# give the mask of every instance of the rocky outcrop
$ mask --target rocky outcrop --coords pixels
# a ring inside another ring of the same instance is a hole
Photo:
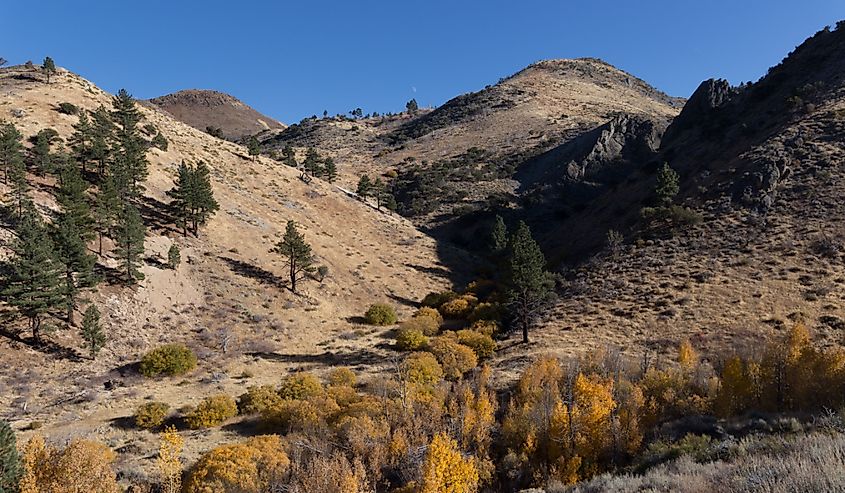
[[[722,106],[731,99],[735,92],[726,79],[710,79],[701,83],[688,100],[679,114],[666,131],[664,141],[670,142],[683,133],[709,119],[714,110]]]

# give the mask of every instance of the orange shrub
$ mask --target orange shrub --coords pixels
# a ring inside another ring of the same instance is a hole
[[[290,461],[283,449],[280,438],[275,435],[253,437],[241,443],[220,446],[206,453],[189,471],[185,484],[185,493],[227,493],[236,491],[240,493],[261,493],[268,491],[270,487],[281,482],[289,469]]]

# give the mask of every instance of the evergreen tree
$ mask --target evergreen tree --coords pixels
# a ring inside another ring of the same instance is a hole
[[[36,134],[34,138],[34,144],[31,151],[32,163],[35,167],[38,174],[42,176],[47,173],[51,173],[55,171],[55,165],[53,157],[51,153],[51,145],[57,134],[55,130],[51,129],[43,129]]]
[[[56,67],[54,62],[52,58],[48,56],[44,60],[42,64],[42,70],[47,78],[47,82],[49,85],[52,75],[56,74]]]
[[[279,241],[272,251],[283,255],[289,268],[289,276],[292,293],[296,293],[297,281],[301,279],[305,274],[313,272],[315,260],[311,247],[305,240],[304,235],[298,231],[294,221],[288,221],[283,239]]]
[[[74,325],[74,311],[76,307],[76,298],[80,288],[91,287],[96,283],[93,270],[96,260],[95,256],[88,253],[87,245],[94,238],[93,221],[87,199],[87,184],[82,178],[76,166],[69,166],[64,170],[62,185],[57,196],[61,209],[53,225],[52,232],[57,256],[64,266],[65,279],[64,288],[68,325]]]
[[[18,491],[18,485],[23,473],[23,466],[21,458],[17,448],[16,438],[14,432],[6,421],[0,420],[0,493],[13,493]]]
[[[173,199],[170,204],[176,216],[176,223],[183,228],[183,235],[187,235],[188,225],[190,224],[192,232],[197,235],[199,226],[205,224],[209,218],[219,209],[219,205],[213,196],[213,191],[210,180],[210,170],[202,160],[197,166],[188,166],[183,161],[178,170],[178,175],[173,188],[166,193]]]
[[[298,164],[295,157],[295,151],[290,144],[286,144],[282,151],[284,164],[285,164],[291,167],[297,168]]]
[[[333,183],[337,178],[337,169],[336,165],[334,161],[331,157],[327,157],[324,162],[323,173],[324,177],[329,183]]]
[[[546,261],[542,252],[532,236],[529,228],[524,222],[520,221],[518,228],[510,240],[508,305],[515,325],[522,331],[523,342],[527,343],[529,339],[528,335],[529,329],[549,303],[553,295],[553,280],[551,274],[545,270]]]
[[[81,165],[83,172],[87,172],[87,166],[94,158],[93,146],[94,130],[90,120],[83,110],[79,115],[79,121],[73,126],[74,130],[68,141],[70,147],[73,152],[73,158]]]
[[[260,144],[254,136],[250,136],[247,142],[247,148],[249,154],[252,158],[254,162],[260,153]]]
[[[0,163],[3,167],[3,183],[8,184],[13,167],[23,167],[23,153],[22,136],[13,123],[5,123],[0,126]]]
[[[151,145],[161,150],[166,152],[168,150],[169,144],[167,140],[161,132],[158,132],[151,141]]]
[[[497,256],[504,252],[507,247],[507,228],[501,215],[497,215],[491,232],[490,243],[490,247],[491,253],[495,256]]]
[[[102,257],[103,236],[108,235],[112,228],[116,225],[121,205],[112,177],[107,175],[101,182],[94,206],[93,212],[94,228],[98,235],[98,254]]]
[[[370,190],[370,195],[376,199],[377,205],[377,210],[380,210],[382,205],[382,201],[384,198],[386,192],[386,188],[384,183],[379,176],[371,183]]]
[[[416,100],[412,99],[406,103],[406,109],[408,113],[412,115],[416,113],[418,110],[418,104]]]
[[[97,163],[98,174],[101,179],[104,179],[111,155],[114,127],[109,112],[102,104],[92,115],[92,130],[91,153],[92,160]]]
[[[660,203],[664,205],[670,205],[679,191],[679,175],[665,162],[657,174],[657,182],[655,192]]]
[[[361,176],[358,183],[356,192],[359,197],[365,199],[371,195],[372,189],[372,183],[369,178],[366,174]]]
[[[321,162],[320,156],[315,149],[309,147],[306,152],[306,156],[303,162],[303,169],[308,173],[315,177],[319,177],[322,173]]]
[[[83,316],[83,320],[80,334],[85,343],[91,355],[91,359],[94,360],[101,349],[105,346],[106,340],[106,336],[103,330],[100,320],[100,312],[94,304],[88,306]]]
[[[176,270],[181,262],[181,256],[180,251],[178,247],[175,243],[172,243],[168,250],[168,265],[171,269]]]
[[[144,251],[145,229],[141,216],[136,207],[130,203],[124,203],[118,218],[116,235],[116,254],[122,264],[122,268],[125,273],[127,284],[134,284],[138,278],[142,280],[143,276],[138,269],[141,262],[141,256]]]
[[[135,100],[125,89],[121,89],[113,99],[111,117],[116,129],[113,153],[112,174],[118,195],[123,199],[136,200],[143,190],[142,182],[146,179],[148,172],[148,162],[146,156],[147,147],[138,129],[138,125],[141,119],[141,115],[136,106]]]
[[[19,159],[12,162],[9,170],[9,174],[12,190],[12,200],[11,204],[17,209],[19,216],[22,216],[26,204],[31,202],[28,194],[29,188],[29,184],[27,179],[26,170],[23,160]]]
[[[7,273],[0,293],[9,304],[15,307],[20,314],[29,319],[30,329],[35,340],[39,340],[43,317],[59,307],[64,299],[60,278],[63,267],[56,257],[53,244],[39,214],[30,203],[25,208],[21,219],[16,228],[17,237],[12,246],[13,255],[8,264]]]
[[[183,229],[183,236],[187,236],[188,226],[191,218],[190,197],[190,193],[192,177],[192,169],[183,161],[179,166],[177,170],[177,176],[174,182],[174,187],[166,192],[167,196],[171,198],[170,207],[176,218],[176,224]]]

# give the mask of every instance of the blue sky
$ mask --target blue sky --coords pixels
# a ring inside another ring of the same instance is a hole
[[[423,106],[438,105],[458,94],[483,88],[537,60],[551,58],[600,57],[675,96],[688,96],[703,79],[722,76],[734,83],[757,79],[802,41],[824,26],[845,18],[845,0],[626,0],[402,1],[220,1],[212,0],[86,1],[4,0],[0,22],[0,55],[12,63],[39,62],[46,55],[113,93],[123,86],[137,97],[147,98],[186,88],[216,89],[233,94],[263,112],[287,123],[327,110],[332,114],[361,107],[366,111],[400,111],[412,96]]]

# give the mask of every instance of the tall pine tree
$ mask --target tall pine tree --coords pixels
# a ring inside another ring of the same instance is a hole
[[[523,342],[529,342],[529,330],[545,309],[553,296],[553,280],[551,274],[545,270],[546,263],[544,255],[533,238],[529,228],[524,222],[520,221],[518,228],[510,239],[509,284],[507,295],[508,306],[515,326],[522,331]]]
[[[115,140],[113,150],[112,174],[118,195],[122,199],[135,200],[139,198],[143,189],[142,183],[146,179],[148,172],[148,162],[146,156],[147,146],[137,127],[142,117],[136,106],[135,100],[125,89],[121,89],[113,99],[112,120],[115,126]]]
[[[176,222],[183,230],[183,235],[187,235],[189,224],[195,236],[197,235],[199,226],[204,225],[210,217],[219,209],[219,205],[213,196],[213,191],[210,180],[210,170],[204,162],[200,161],[199,165],[193,166],[187,165],[183,162],[178,169],[177,178],[172,189],[167,192],[168,196],[172,198],[170,205],[176,216]]]
[[[86,345],[91,355],[91,359],[94,360],[101,349],[105,346],[106,340],[106,336],[103,330],[100,320],[100,312],[94,304],[88,306],[83,316],[83,321],[80,334]]]
[[[94,130],[92,124],[85,111],[80,111],[78,122],[73,126],[74,130],[68,141],[69,146],[73,152],[73,158],[81,165],[83,172],[87,172],[89,163],[93,162],[94,156],[93,148]]]
[[[105,177],[111,156],[114,126],[111,120],[111,116],[106,108],[101,105],[97,109],[92,115],[92,128],[91,155],[92,159],[97,165],[97,171],[101,180]]]
[[[23,466],[21,458],[17,448],[15,433],[6,421],[0,420],[0,493],[12,493],[17,492],[20,479],[23,474]]]
[[[54,158],[51,152],[51,145],[58,133],[52,129],[43,129],[36,134],[34,138],[34,143],[31,152],[32,163],[35,168],[37,173],[42,176],[45,174],[54,172]]]
[[[337,178],[338,174],[336,165],[332,157],[327,157],[324,162],[323,173],[325,178],[329,183],[333,183]]]
[[[35,340],[40,340],[40,331],[44,316],[61,306],[64,300],[63,291],[60,280],[63,268],[55,253],[53,243],[39,214],[31,203],[26,206],[21,219],[16,228],[17,237],[12,246],[13,255],[8,264],[8,274],[4,281],[4,287],[0,293],[9,304],[16,308],[19,313],[29,319],[29,327]]]
[[[3,168],[3,183],[8,184],[13,167],[23,167],[23,153],[22,136],[13,123],[5,123],[0,126],[0,164]]]
[[[67,312],[66,318],[69,325],[74,325],[74,313],[78,293],[80,289],[93,286],[96,282],[93,271],[96,257],[88,252],[88,243],[93,239],[94,233],[93,220],[86,193],[88,185],[82,178],[76,165],[66,167],[62,174],[63,178],[57,197],[61,210],[53,225],[52,234],[58,258],[63,263],[65,276],[64,293]]]
[[[110,234],[117,222],[121,205],[114,183],[110,175],[107,175],[101,180],[93,211],[94,228],[98,236],[98,254],[102,257],[103,241],[103,237]]]
[[[504,252],[507,247],[507,241],[508,243],[507,234],[508,234],[506,225],[502,216],[496,215],[495,221],[491,232],[490,241],[490,251],[493,256],[499,256]]]
[[[135,206],[127,202],[123,206],[118,218],[116,235],[116,255],[120,260],[127,284],[133,284],[144,277],[138,269],[141,263],[141,256],[144,251],[145,228],[140,214]]]
[[[294,221],[288,221],[284,235],[282,240],[278,242],[272,251],[280,254],[284,256],[289,270],[289,278],[292,293],[296,293],[297,281],[301,279],[305,274],[314,272],[315,268],[314,266],[315,260],[311,247],[305,240],[304,235],[298,231]]]

